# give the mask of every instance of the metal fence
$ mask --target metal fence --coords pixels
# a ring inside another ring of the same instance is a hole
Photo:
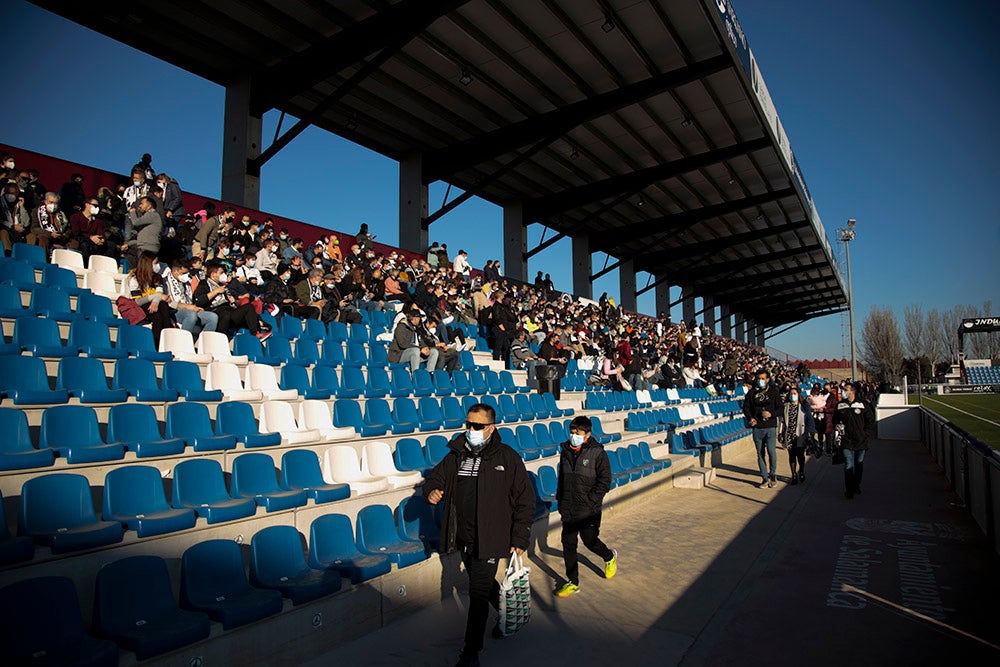
[[[966,433],[947,420],[921,406],[921,427],[922,441],[937,461],[955,492],[962,500],[975,521],[987,537],[996,552],[1000,553],[1000,465],[1000,452]]]

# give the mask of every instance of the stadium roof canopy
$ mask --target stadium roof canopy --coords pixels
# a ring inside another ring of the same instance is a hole
[[[424,182],[443,181],[495,203],[522,202],[525,223],[540,222],[562,236],[589,236],[591,252],[603,251],[666,280],[770,327],[842,310],[848,300],[831,248],[739,23],[727,0],[211,0],[69,2],[32,0],[41,7],[221,85],[250,80],[251,114],[276,109],[395,159],[421,154]]]

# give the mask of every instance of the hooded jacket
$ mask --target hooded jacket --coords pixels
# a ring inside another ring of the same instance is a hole
[[[494,431],[482,451],[477,481],[476,540],[475,557],[480,559],[501,558],[509,556],[511,547],[527,550],[536,503],[535,495],[522,459],[513,449],[502,443],[498,432]],[[440,489],[443,493],[441,553],[447,554],[456,550],[457,525],[456,492],[459,465],[463,458],[471,455],[466,445],[466,435],[462,432],[449,442],[449,452],[439,464],[433,468],[423,486],[423,496],[426,500],[432,491]]]
[[[743,411],[747,420],[756,419],[757,423],[752,428],[776,428],[778,417],[781,411],[782,403],[778,389],[773,382],[769,382],[764,388],[754,386],[744,399]],[[761,413],[765,411],[769,412],[771,416],[767,418],[763,417]]]
[[[561,449],[558,484],[556,494],[559,512],[563,521],[571,521],[584,519],[600,513],[602,509],[603,499],[610,489],[612,478],[610,462],[604,449],[593,437],[588,437],[577,454],[573,452],[568,441],[561,444]]]

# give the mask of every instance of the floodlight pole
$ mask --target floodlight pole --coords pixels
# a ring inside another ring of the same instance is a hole
[[[854,239],[856,235],[855,226],[857,221],[853,219],[847,220],[847,227],[838,230],[840,237],[840,241],[844,243],[846,264],[848,280],[849,322],[851,350],[852,377],[852,381],[857,379],[857,366],[855,332],[854,311],[852,278],[849,245]]]

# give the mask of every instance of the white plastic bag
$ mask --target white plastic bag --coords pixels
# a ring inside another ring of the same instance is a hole
[[[509,564],[504,579],[500,584],[499,617],[498,627],[504,636],[509,636],[513,634],[526,624],[530,618],[530,585],[529,581],[530,567],[525,565],[524,557],[514,552],[509,559]]]

